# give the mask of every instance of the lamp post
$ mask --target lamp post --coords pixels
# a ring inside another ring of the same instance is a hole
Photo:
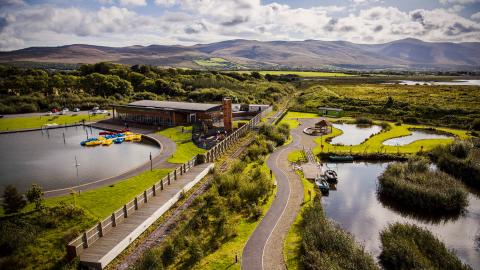
[[[76,175],[78,186],[78,193],[80,196],[80,187],[79,174],[79,170],[78,168],[80,165],[77,160],[77,158],[75,155],[75,163],[76,171]]]
[[[150,168],[151,166],[150,170],[152,171],[153,169],[152,156],[151,151],[149,156],[150,160]]]

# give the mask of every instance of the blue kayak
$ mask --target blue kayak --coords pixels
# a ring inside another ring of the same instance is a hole
[[[124,138],[120,138],[120,137],[115,139],[112,141],[116,144],[120,144],[124,142]]]

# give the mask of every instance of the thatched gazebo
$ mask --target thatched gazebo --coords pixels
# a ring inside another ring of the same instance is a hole
[[[315,128],[320,130],[321,133],[326,134],[331,133],[333,128],[332,123],[325,119],[326,118],[321,118],[320,121],[315,124]]]

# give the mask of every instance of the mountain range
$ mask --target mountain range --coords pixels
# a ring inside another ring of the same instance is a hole
[[[127,64],[146,64],[159,66],[180,67],[200,69],[355,69],[359,70],[372,69],[423,70],[480,70],[480,42],[453,43],[445,42],[426,42],[416,39],[409,38],[381,44],[359,44],[343,41],[324,41],[316,40],[294,41],[259,41],[238,39],[206,44],[199,44],[190,46],[172,45],[161,45],[117,47],[112,47],[77,44],[55,47],[33,47],[7,52],[0,52],[0,62],[31,62],[64,63],[74,64],[79,63],[94,63],[102,61],[108,61]]]

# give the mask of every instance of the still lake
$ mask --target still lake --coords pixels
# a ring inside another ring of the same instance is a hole
[[[358,145],[370,137],[371,135],[379,133],[382,129],[382,127],[375,125],[361,126],[363,125],[349,124],[344,123],[340,124],[333,124],[333,127],[342,130],[342,134],[338,136],[333,138],[331,142],[332,144],[351,145]]]
[[[452,136],[450,136],[442,134],[438,134],[430,132],[420,131],[416,130],[412,130],[410,135],[389,139],[383,142],[384,145],[395,146],[401,146],[406,145],[418,140],[431,139],[445,139],[452,138]]]
[[[377,197],[376,191],[378,182],[377,178],[384,170],[388,163],[344,163],[337,165],[338,183],[335,190],[330,190],[329,195],[322,198],[322,202],[326,215],[344,229],[354,235],[356,241],[365,246],[366,250],[376,258],[381,253],[381,246],[379,234],[390,223],[398,222],[415,224],[428,229],[444,243],[448,249],[453,249],[461,260],[476,269],[480,269],[480,244],[476,240],[480,235],[480,198],[469,192],[469,205],[465,213],[452,219],[444,220],[419,219],[399,212],[383,204]],[[334,167],[333,163],[328,166]]]
[[[0,166],[0,192],[2,192],[5,186],[11,184],[22,192],[29,188],[32,183],[36,183],[46,190],[65,188],[115,176],[139,166],[149,161],[149,155],[155,156],[159,154],[160,148],[154,143],[144,140],[140,142],[127,142],[105,146],[86,147],[80,146],[80,142],[86,139],[86,131],[90,137],[97,137],[101,129],[78,127],[51,129],[47,131],[34,131],[4,134],[0,134],[0,151],[3,157]],[[79,164],[78,170],[78,178],[75,163],[76,156]],[[63,139],[65,133],[65,144]]]

